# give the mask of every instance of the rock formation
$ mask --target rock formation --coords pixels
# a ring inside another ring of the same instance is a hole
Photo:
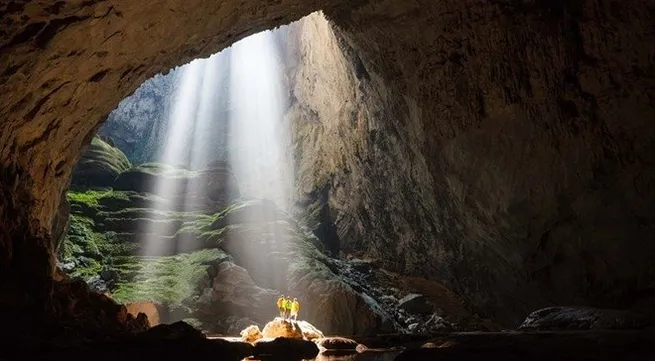
[[[225,166],[214,162],[207,170],[193,171],[162,164],[147,163],[122,170],[108,188],[105,179],[84,176],[85,182],[72,178],[76,187],[68,192],[66,200],[71,203],[70,229],[58,251],[59,266],[70,276],[84,279],[92,290],[128,304],[128,313],[142,312],[152,317],[155,324],[186,320],[207,332],[235,335],[248,325],[263,325],[276,313],[275,302],[281,292],[298,296],[302,305],[301,315],[319,328],[305,321],[290,323],[299,338],[313,339],[324,336],[319,329],[349,335],[371,335],[376,333],[401,331],[411,324],[422,325],[422,329],[431,330],[429,319],[415,310],[398,308],[396,300],[402,298],[393,290],[394,285],[404,290],[403,282],[382,278],[384,272],[375,270],[373,264],[360,260],[344,261],[327,257],[323,245],[309,229],[267,200],[235,198],[233,177]],[[284,322],[267,324],[261,333],[268,338],[287,335],[280,331]],[[168,194],[153,194],[161,182],[171,182]],[[102,161],[109,164],[116,162],[117,152],[107,152]],[[460,325],[460,312],[447,312]]]
[[[287,320],[280,318],[276,318],[268,323],[267,323],[262,332],[263,338],[275,338],[280,337],[302,339],[304,338],[303,333],[298,323],[293,321]]]
[[[105,142],[98,137],[94,137],[89,147],[83,154],[73,171],[71,187],[112,187],[118,175],[129,169],[131,165],[124,153],[119,149]]]
[[[256,341],[262,338],[263,337],[261,331],[258,326],[255,325],[251,325],[246,328],[240,332],[243,341],[251,343]]]
[[[518,328],[520,330],[583,330],[614,329],[642,329],[650,326],[655,325],[655,320],[645,315],[633,312],[622,310],[616,310],[600,309],[588,307],[549,307],[531,313]]]
[[[549,304],[589,304],[620,308],[631,307],[637,295],[652,294],[655,267],[651,267],[654,196],[652,164],[653,108],[652,88],[653,61],[645,39],[652,39],[652,4],[641,2],[628,6],[600,1],[475,3],[471,1],[423,3],[384,1],[370,4],[343,16],[327,13],[336,26],[320,21],[306,21],[302,27],[294,93],[296,101],[289,115],[293,122],[297,153],[299,190],[329,211],[337,231],[340,251],[384,260],[385,268],[442,281],[482,313],[513,328],[530,311]],[[370,14],[378,14],[386,21],[374,22]],[[327,191],[327,202],[314,197]]]
[[[299,188],[309,198],[327,189],[327,206],[339,240],[337,250],[382,260],[386,269],[443,281],[483,314],[513,326],[534,309],[553,304],[593,304],[599,307],[628,308],[654,291],[655,270],[652,266],[655,184],[653,140],[653,2],[645,0],[626,2],[598,0],[562,1],[346,1],[340,0],[260,2],[135,2],[103,1],[79,2],[13,1],[0,4],[0,120],[0,278],[4,310],[51,313],[55,273],[53,219],[76,161],[107,114],[145,79],[196,57],[209,55],[249,34],[289,22],[320,8],[333,23],[307,22],[299,48],[303,56],[296,69],[295,105],[288,117],[295,125]],[[350,289],[326,278],[310,283],[298,274],[293,282],[320,292],[331,288],[349,295]],[[361,323],[363,329],[380,326],[370,313]],[[350,305],[362,305],[357,296],[352,296]]]

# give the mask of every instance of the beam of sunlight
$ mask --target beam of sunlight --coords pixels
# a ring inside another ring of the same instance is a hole
[[[289,145],[289,127],[284,121],[287,93],[283,75],[284,69],[274,35],[270,30],[243,39],[225,51],[203,60],[195,60],[183,67],[172,97],[172,105],[167,124],[166,142],[158,159],[159,163],[174,166],[157,178],[156,184],[150,185],[153,193],[162,198],[151,207],[164,212],[183,211],[182,219],[192,216],[187,212],[196,210],[210,200],[205,196],[204,180],[187,183],[176,181],[180,173],[192,174],[197,178],[202,174],[210,174],[213,170],[203,173],[209,163],[217,160],[228,164],[236,176],[242,196],[272,200],[281,210],[289,211],[293,178],[290,158],[286,152]],[[144,262],[141,272],[142,279],[152,280],[160,276],[164,270],[144,266],[159,256],[194,251],[202,246],[191,233],[187,237],[176,235],[171,222],[149,222],[141,243],[141,256]],[[272,241],[278,248],[284,243],[288,235],[277,232]],[[253,260],[268,256],[262,252],[251,256]],[[246,222],[262,221],[254,218]]]
[[[290,205],[290,163],[285,153],[286,148],[282,141],[288,138],[283,122],[286,94],[282,75],[283,68],[272,31],[266,31],[249,37],[233,45],[231,49],[230,74],[230,161],[239,181],[240,187],[244,194],[272,200],[283,210],[288,210]]]

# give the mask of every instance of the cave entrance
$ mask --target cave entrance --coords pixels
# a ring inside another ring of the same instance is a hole
[[[57,249],[58,264],[69,276],[83,279],[94,290],[127,305],[131,313],[147,312],[152,323],[186,320],[209,332],[234,333],[235,317],[243,323],[261,323],[275,315],[263,313],[279,293],[288,291],[283,257],[274,256],[288,251],[300,238],[291,235],[309,232],[304,226],[290,217],[293,180],[291,157],[290,120],[287,115],[292,99],[292,68],[300,56],[298,46],[305,22],[326,21],[319,12],[294,23],[252,35],[205,59],[199,59],[148,80],[110,114],[75,167],[66,197],[70,205],[69,224]],[[253,300],[238,300],[234,290],[214,286],[212,282],[235,282],[234,277],[246,277],[235,286],[251,288],[248,296],[265,289],[269,304],[249,305]]]

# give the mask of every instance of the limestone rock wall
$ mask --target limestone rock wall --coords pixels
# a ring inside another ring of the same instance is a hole
[[[565,1],[414,0],[233,2],[156,0],[146,2],[111,0],[57,2],[20,0],[0,3],[0,246],[0,282],[15,285],[17,294],[29,287],[35,305],[50,297],[53,253],[49,234],[61,194],[82,148],[111,109],[148,77],[197,57],[206,56],[251,33],[283,24],[321,8],[340,30],[315,44],[305,41],[306,64],[321,65],[326,71],[310,73],[299,64],[296,112],[314,123],[297,126],[299,183],[307,195],[326,189],[342,252],[358,252],[381,258],[398,271],[441,279],[485,313],[513,324],[534,308],[551,303],[629,306],[638,294],[653,293],[653,184],[653,81],[654,5],[652,1],[587,0]],[[345,56],[319,49],[318,44],[345,49]],[[314,33],[327,31],[326,25],[315,25]]]
[[[54,259],[48,235],[61,195],[84,145],[88,144],[99,125],[116,105],[148,78],[199,57],[207,56],[250,34],[290,22],[320,8],[332,8],[346,2],[331,0],[320,1],[288,0],[280,2],[250,2],[194,0],[190,1],[162,0],[143,2],[107,0],[56,2],[44,0],[20,0],[0,3],[0,119],[0,193],[2,197],[0,204],[0,279],[2,283],[12,280],[33,291],[36,283],[20,281],[22,269],[32,267],[35,276],[47,279],[53,275]],[[50,261],[41,266],[33,267],[37,259]],[[348,7],[358,6],[358,2],[347,2]]]
[[[310,120],[294,123],[300,191],[309,198],[328,186],[331,217],[337,226],[341,251],[381,258],[393,269],[444,281],[483,313],[514,327],[529,310],[551,304],[588,304],[606,307],[631,307],[638,296],[652,294],[655,284],[653,229],[655,221],[653,155],[654,115],[653,2],[584,1],[567,2],[407,1],[379,1],[352,12],[326,14],[339,28],[333,31],[326,23],[306,24],[295,93],[298,100],[291,118]]]

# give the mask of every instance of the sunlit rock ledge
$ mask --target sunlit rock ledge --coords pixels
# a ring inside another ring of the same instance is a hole
[[[250,325],[240,333],[241,337],[244,342],[255,342],[261,339],[273,339],[279,337],[298,339],[313,340],[325,337],[321,331],[308,322],[303,320],[297,321],[284,319],[280,317],[277,317],[266,324],[262,331],[257,325]]]

